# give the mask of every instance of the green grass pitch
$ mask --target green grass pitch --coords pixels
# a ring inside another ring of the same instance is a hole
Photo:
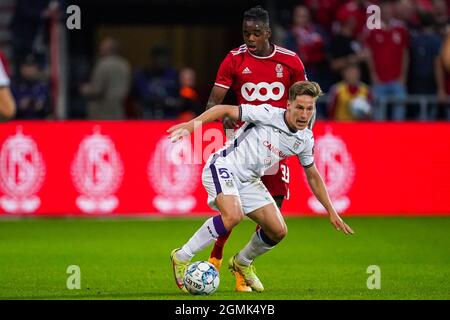
[[[222,267],[220,288],[212,296],[193,296],[183,293],[175,286],[169,256],[171,250],[185,242],[205,219],[48,219],[0,220],[0,299],[239,299],[450,299],[450,218],[443,217],[417,218],[381,218],[357,217],[345,219],[356,232],[354,236],[347,236],[333,229],[326,218],[287,218],[288,236],[275,249],[256,260],[255,267],[267,291],[260,293],[234,293],[234,279],[226,267]],[[233,232],[225,249],[224,262],[246,244],[256,226],[251,220],[244,220]],[[68,265],[79,265],[81,272],[81,289],[69,290],[66,286],[67,278],[71,275],[66,272]],[[378,265],[381,271],[381,289],[368,290],[367,285],[369,265]],[[206,248],[195,260],[206,260],[210,250]]]

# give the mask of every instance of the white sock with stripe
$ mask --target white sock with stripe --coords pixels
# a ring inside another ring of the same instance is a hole
[[[237,254],[236,259],[238,263],[245,266],[249,266],[253,262],[255,258],[271,250],[277,244],[267,237],[261,229],[254,233],[251,239],[245,247]]]
[[[189,261],[199,252],[208,246],[216,240],[221,235],[228,233],[224,226],[220,215],[207,219],[205,222],[188,241],[176,254],[176,258],[184,262]]]

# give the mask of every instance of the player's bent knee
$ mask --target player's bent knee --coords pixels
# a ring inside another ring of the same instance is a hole
[[[280,233],[279,237],[282,239],[285,238],[288,232],[288,229],[286,225],[285,224],[281,232]]]
[[[278,243],[284,239],[284,238],[287,234],[287,226],[285,225],[283,226],[281,226],[272,231],[270,235],[271,239],[275,242]]]
[[[226,229],[229,230],[230,230],[241,222],[243,218],[243,214],[240,212],[233,212],[235,213],[222,214],[222,220]]]
[[[274,241],[277,242],[277,243],[282,241],[286,235],[287,234],[284,230],[282,231],[281,231],[275,234],[274,237],[275,238]]]
[[[225,227],[228,231],[241,222],[244,216],[239,199],[238,197],[232,196],[226,196],[221,193],[216,198],[215,202],[221,213],[222,220]]]

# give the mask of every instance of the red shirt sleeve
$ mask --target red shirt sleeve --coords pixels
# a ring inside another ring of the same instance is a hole
[[[230,53],[229,53],[222,62],[220,66],[216,77],[215,84],[215,85],[228,89],[230,88],[234,80],[233,71],[233,62],[232,57],[234,56]]]
[[[293,71],[291,79],[291,83],[294,83],[298,81],[303,81],[308,80],[306,74],[304,65],[300,58],[299,58],[297,54],[294,58],[295,60]]]

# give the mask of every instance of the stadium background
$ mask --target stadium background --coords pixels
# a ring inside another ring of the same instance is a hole
[[[87,100],[79,93],[79,86],[88,80],[95,63],[97,46],[108,35],[120,41],[121,51],[133,70],[147,66],[151,49],[156,45],[163,45],[171,51],[173,67],[178,70],[188,66],[195,70],[197,77],[196,87],[201,107],[205,104],[220,62],[229,50],[241,44],[242,12],[257,3],[270,10],[272,28],[283,30],[289,27],[292,8],[300,2],[292,1],[258,3],[251,1],[147,1],[129,0],[125,5],[123,1],[77,1],[81,9],[81,30],[68,30],[65,25],[67,15],[63,9],[58,18],[46,17],[33,47],[33,59],[37,60],[49,91],[49,112],[42,118],[18,119],[0,125],[0,280],[0,298],[82,298],[185,299],[173,286],[167,257],[170,249],[181,243],[197,226],[203,216],[213,214],[205,204],[206,195],[199,181],[200,164],[187,166],[182,170],[170,162],[171,147],[167,145],[164,133],[169,126],[198,112],[195,108],[166,119],[152,119],[137,111],[131,98],[124,101],[125,117],[118,121],[89,119],[86,112]],[[320,207],[314,203],[302,172],[295,160],[291,160],[291,198],[287,201],[285,211],[290,232],[284,246],[258,261],[259,272],[266,275],[291,255],[298,242],[303,246],[299,258],[265,280],[272,292],[258,296],[234,296],[232,282],[224,276],[217,299],[405,299],[448,299],[450,203],[450,125],[443,110],[434,118],[428,115],[437,96],[425,94],[421,96],[412,95],[407,121],[393,122],[388,120],[341,122],[328,118],[325,100],[320,105],[320,118],[314,130],[318,144],[317,163],[343,216],[356,231],[358,236],[347,241],[334,234],[326,222],[315,218],[321,216]],[[20,69],[9,24],[20,1],[5,0],[0,3],[2,48],[9,63],[12,82]],[[379,264],[386,275],[383,291],[369,290],[365,287],[367,265]],[[226,248],[227,255],[242,247],[254,227],[252,222],[246,221],[235,232]],[[84,272],[82,290],[66,289],[66,267],[78,263]],[[344,256],[351,252],[347,258],[330,257],[334,252]],[[281,275],[300,271],[287,280]],[[60,1],[60,9],[72,4]],[[40,1],[22,1],[27,6]],[[217,123],[207,127],[221,130]],[[334,278],[344,277],[345,285]],[[226,102],[234,102],[232,94]]]

